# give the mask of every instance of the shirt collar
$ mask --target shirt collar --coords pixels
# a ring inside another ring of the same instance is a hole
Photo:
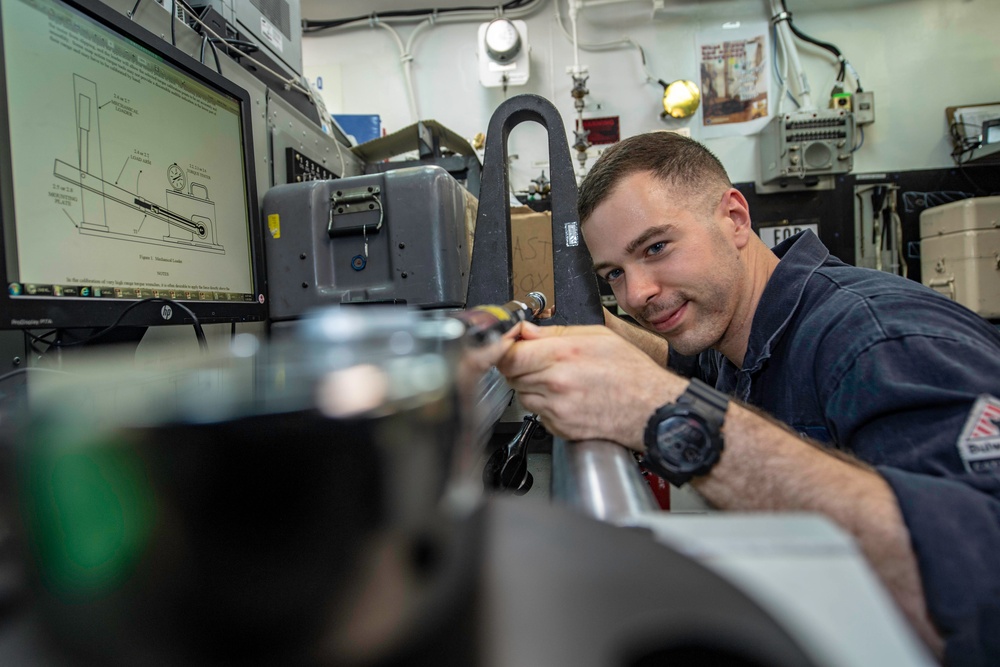
[[[829,252],[812,231],[805,230],[780,243],[772,251],[780,260],[768,281],[755,312],[742,371],[753,373],[757,371],[769,357],[795,313],[802,298],[809,278],[829,257]]]

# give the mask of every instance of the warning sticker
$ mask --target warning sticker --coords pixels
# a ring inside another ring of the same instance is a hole
[[[620,140],[620,125],[618,116],[611,117],[582,119],[583,129],[588,132],[587,140],[592,144],[596,145],[616,143]]]
[[[978,398],[971,411],[957,443],[957,447],[966,469],[973,473],[987,473],[1000,474],[1000,400],[990,395],[984,394]]]

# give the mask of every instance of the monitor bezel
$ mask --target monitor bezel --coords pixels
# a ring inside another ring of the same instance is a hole
[[[142,303],[140,298],[53,297],[11,296],[8,289],[7,242],[8,224],[14,224],[13,164],[9,141],[11,128],[8,113],[8,103],[4,30],[0,18],[0,274],[4,281],[0,296],[0,330],[79,329],[95,329],[113,326],[138,327],[193,324],[194,320],[181,308],[170,309],[169,319],[164,318],[163,299]],[[246,90],[172,45],[164,39],[97,0],[52,0],[78,11],[161,58],[182,72],[238,102],[242,137],[246,203],[249,217],[249,242],[254,301],[210,301],[173,299],[192,311],[201,324],[221,323],[264,322],[268,316],[263,230],[259,208],[253,136],[252,98]]]

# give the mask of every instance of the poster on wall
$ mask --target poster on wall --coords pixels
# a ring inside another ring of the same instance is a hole
[[[773,112],[769,93],[771,61],[768,22],[731,22],[718,27],[701,30],[697,44],[697,55],[700,66],[702,137],[709,138],[755,134],[766,124],[769,114]]]

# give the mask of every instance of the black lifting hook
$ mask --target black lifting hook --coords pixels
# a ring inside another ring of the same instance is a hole
[[[538,95],[523,94],[509,98],[498,107],[491,118],[487,135],[466,308],[487,304],[504,303],[513,298],[508,160],[507,142],[512,129],[522,122],[530,120],[545,126],[548,135],[551,192],[554,298],[555,314],[538,324],[603,324],[604,320],[599,291],[590,256],[582,237],[577,212],[577,188],[562,117],[551,103]]]

